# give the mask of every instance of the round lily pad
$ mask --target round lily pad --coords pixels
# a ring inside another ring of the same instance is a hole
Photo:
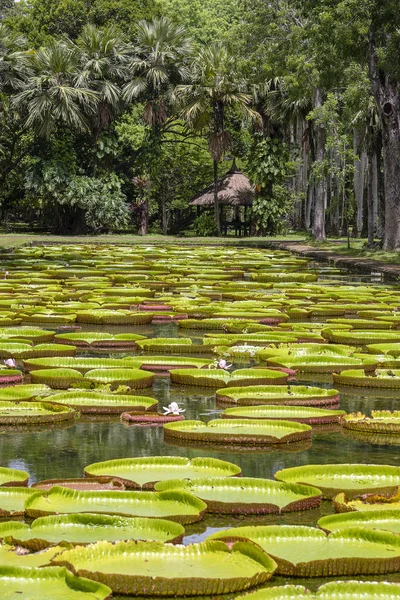
[[[234,478],[219,477],[211,479],[181,480],[170,480],[159,482],[154,486],[157,491],[180,489],[191,493],[206,502],[208,512],[231,514],[260,514],[290,512],[310,509],[319,506],[322,496],[319,490],[311,487],[294,484],[287,484],[266,479],[250,478]]]
[[[400,370],[384,370],[380,369],[371,374],[367,374],[354,370],[345,370],[338,374],[333,374],[334,383],[347,386],[366,387],[377,388],[396,389],[400,389]]]
[[[400,467],[384,465],[346,464],[317,464],[283,469],[275,473],[275,478],[280,481],[295,483],[301,483],[314,486],[321,490],[326,498],[331,498],[340,491],[344,491],[348,494],[365,493],[372,491],[387,492],[394,491],[400,484]]]
[[[336,390],[305,386],[288,386],[284,385],[278,386],[273,385],[269,386],[249,386],[224,388],[216,390],[216,399],[220,402],[235,404],[239,406],[274,404],[292,406],[337,406],[339,403],[339,395]]]
[[[397,583],[381,582],[351,581],[339,581],[326,583],[313,592],[302,586],[296,585],[286,585],[282,586],[265,588],[246,594],[246,600],[331,600],[335,599],[346,600],[353,600],[356,598],[364,598],[370,600],[395,600],[400,597],[400,587]],[[237,598],[243,600],[245,596],[241,596]]]
[[[310,439],[311,435],[311,427],[304,424],[278,420],[226,419],[217,419],[205,423],[201,421],[183,421],[164,425],[164,437],[166,441],[176,439],[183,441],[197,441],[215,444],[236,444],[240,445],[255,444],[283,444]]]
[[[206,542],[185,546],[164,545],[158,542],[119,542],[113,545],[108,542],[101,542],[85,548],[79,547],[72,550],[67,550],[56,558],[53,563],[67,566],[79,575],[85,575],[110,586],[114,593],[147,596],[169,596],[218,595],[222,593],[232,593],[259,585],[271,578],[276,566],[275,562],[264,552],[251,543],[240,542],[229,548],[221,542]]]
[[[15,401],[10,401],[0,400],[0,425],[10,425],[8,426],[21,425],[28,426],[32,424],[45,423],[55,423],[76,418],[76,413],[72,408],[65,406],[59,406],[51,402]]]
[[[27,516],[34,518],[55,514],[86,513],[111,514],[126,516],[151,517],[166,518],[183,524],[197,521],[201,519],[206,506],[203,502],[188,493],[171,491],[172,492],[118,491],[83,491],[72,490],[68,488],[54,486],[47,492],[38,492],[27,500],[25,507]]]
[[[39,569],[33,568],[13,567],[1,566],[0,571],[0,594],[1,598],[24,597],[33,600],[47,598],[54,600],[96,600],[106,600],[111,598],[111,589],[103,584],[88,579],[75,576],[64,567],[48,567]]]
[[[38,551],[51,546],[63,544],[86,545],[102,540],[113,542],[124,540],[151,540],[165,542],[179,542],[184,534],[184,528],[181,524],[162,519],[126,517],[83,513],[79,514],[60,515],[37,518],[31,525],[17,521],[11,521],[0,523],[0,539],[5,540],[10,543],[25,547],[33,551]]]
[[[228,462],[212,458],[195,458],[191,460],[185,457],[145,457],[118,459],[91,464],[84,469],[86,477],[113,476],[122,480],[127,488],[138,489],[153,489],[155,482],[176,478],[186,478],[190,479],[207,477],[207,478],[236,476],[241,474],[240,467]]]
[[[328,577],[344,575],[366,575],[398,572],[400,561],[400,536],[386,531],[372,531],[361,527],[335,531],[328,536],[322,530],[311,527],[283,525],[277,526],[239,527],[221,531],[211,535],[209,539],[217,539],[230,541],[247,539],[256,543],[272,557],[278,565],[277,573],[285,576],[306,577]]]
[[[375,529],[389,531],[393,533],[400,534],[400,514],[399,510],[387,509],[377,511],[351,512],[340,514],[329,515],[321,518],[318,522],[318,526],[322,529],[329,532],[339,530],[350,529],[354,527],[365,527],[371,529]]]
[[[222,369],[177,369],[171,372],[171,378],[172,382],[180,384],[210,387],[217,387],[244,386],[258,383],[259,385],[274,384],[282,384],[286,383],[288,378],[287,374],[269,369],[264,369],[254,368],[252,369],[240,369],[230,373]]]
[[[96,369],[88,371],[84,376],[87,381],[90,381],[98,384],[111,385],[112,388],[116,388],[123,385],[130,387],[132,389],[140,389],[152,386],[154,379],[154,375],[138,369],[132,368],[110,368],[108,369]]]
[[[124,395],[88,390],[72,390],[55,394],[50,399],[56,403],[70,406],[83,414],[120,414],[125,411],[141,413],[148,411],[152,411],[156,409],[158,402],[155,398],[125,394]]]
[[[340,418],[344,415],[346,415],[345,411],[339,410],[331,410],[311,407],[297,406],[293,407],[291,406],[264,405],[260,406],[254,406],[227,408],[221,415],[222,418],[231,419],[239,418],[240,419],[274,419],[299,422],[311,425],[317,425],[329,423],[339,423]]]

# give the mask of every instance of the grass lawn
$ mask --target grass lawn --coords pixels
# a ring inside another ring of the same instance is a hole
[[[368,241],[364,238],[350,239],[350,250],[347,246],[347,239],[343,238],[341,239],[330,239],[325,242],[314,242],[309,239],[308,244],[318,249],[325,250],[352,257],[357,257],[365,259],[374,260],[384,263],[400,265],[400,251],[388,252],[377,249],[368,249],[364,247]]]

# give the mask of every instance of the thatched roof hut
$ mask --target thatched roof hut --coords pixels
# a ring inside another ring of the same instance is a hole
[[[251,206],[254,198],[255,188],[251,183],[247,176],[245,175],[237,168],[234,162],[231,169],[222,177],[218,181],[218,200],[220,205],[236,207],[241,206]],[[214,205],[214,184],[212,183],[191,200],[190,205],[201,207],[209,207]]]

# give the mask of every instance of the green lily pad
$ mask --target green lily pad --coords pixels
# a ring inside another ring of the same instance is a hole
[[[84,374],[91,370],[96,369],[134,368],[139,367],[141,363],[131,358],[119,359],[107,358],[67,357],[59,357],[57,358],[36,358],[23,361],[24,369],[27,371],[32,371],[40,369],[57,368],[69,368],[74,369]]]
[[[186,546],[167,545],[156,542],[119,542],[113,545],[107,542],[100,542],[95,545],[84,548],[80,547],[65,551],[52,562],[56,564],[66,565],[79,575],[89,576],[93,579],[109,585],[114,593],[147,596],[176,596],[209,595],[213,596],[225,593],[232,593],[253,587],[270,579],[276,567],[275,562],[266,554],[254,545],[248,542],[234,544],[231,549],[221,542],[207,542]]]
[[[52,369],[42,369],[31,372],[31,379],[33,383],[49,385],[52,389],[66,389],[72,385],[83,381],[83,377],[81,373],[75,369],[65,368],[56,368]]]
[[[275,420],[227,419],[217,419],[205,423],[201,421],[182,421],[164,424],[164,436],[165,440],[197,441],[210,443],[227,444],[283,444],[310,439],[311,435],[311,426],[287,421]]]
[[[11,426],[20,425],[28,426],[32,424],[45,423],[53,423],[73,419],[77,416],[75,412],[72,408],[65,406],[59,406],[51,402],[15,401],[10,401],[0,400],[0,425],[7,425]]]
[[[322,495],[318,489],[307,486],[292,484],[287,484],[266,479],[250,478],[234,478],[218,477],[210,479],[199,479],[186,481],[182,480],[169,480],[160,482],[155,485],[156,491],[163,491],[177,489],[189,492],[206,502],[208,512],[228,514],[260,514],[288,512],[310,509],[319,506]]]
[[[235,476],[240,475],[241,471],[240,467],[228,462],[212,458],[195,458],[191,460],[185,457],[145,457],[118,459],[91,464],[84,469],[85,475],[89,477],[113,476],[123,481],[126,487],[133,488],[153,489],[155,482],[176,478],[186,478],[193,479],[206,477],[210,478]]]
[[[394,492],[388,494],[384,493],[374,494],[365,494],[353,497],[344,493],[337,494],[334,498],[334,505],[336,512],[343,513],[353,511],[376,511],[380,512],[388,510],[397,511],[400,518],[400,488],[395,488]]]
[[[377,362],[373,357],[362,359],[350,356],[320,355],[290,356],[285,357],[274,356],[267,359],[268,365],[270,366],[283,367],[297,369],[301,372],[314,372],[329,373],[336,372],[351,368],[351,369],[374,370],[377,366]]]
[[[305,386],[288,386],[284,385],[278,386],[272,385],[270,386],[249,386],[224,388],[216,390],[216,399],[220,402],[236,404],[240,406],[271,404],[275,404],[291,406],[333,406],[339,404],[339,395],[336,390]]]
[[[33,518],[55,514],[86,513],[92,513],[128,516],[166,518],[183,524],[197,521],[201,519],[206,506],[202,501],[187,493],[181,492],[166,492],[124,491],[80,491],[54,486],[46,493],[40,492],[28,499],[25,506],[26,514]]]
[[[100,414],[120,414],[127,411],[140,413],[154,410],[158,407],[158,402],[155,398],[126,394],[124,395],[86,390],[71,390],[64,392],[55,394],[51,397],[51,401],[56,403],[70,406],[83,414],[99,413]]]
[[[0,546],[0,563],[1,567],[26,567],[35,568],[49,565],[51,560],[65,548],[58,546],[57,545],[39,552],[32,553],[25,549],[21,550],[20,548],[2,543]]]
[[[286,384],[288,376],[284,373],[270,369],[264,369],[254,368],[252,369],[240,369],[230,373],[222,369],[176,369],[171,372],[171,378],[172,382],[180,384],[210,387],[233,386],[242,386],[258,383],[259,385],[274,384]]]
[[[367,345],[367,350],[372,354],[387,354],[392,356],[396,358],[400,356],[400,342],[394,343],[372,344]]]
[[[38,551],[51,546],[63,544],[85,545],[102,540],[113,542],[123,540],[151,540],[165,542],[173,542],[180,541],[184,533],[184,528],[181,524],[162,519],[126,517],[82,513],[84,514],[60,515],[37,518],[31,525],[17,521],[12,521],[0,523],[0,538],[16,545],[25,547],[33,551]]]
[[[383,434],[400,435],[400,411],[392,411],[383,410],[379,411],[371,411],[371,416],[369,417],[361,412],[344,415],[341,421],[343,427],[353,430],[361,431],[367,434],[377,434],[375,433]]]
[[[25,511],[25,501],[29,498],[37,491],[27,487],[19,487],[15,486],[13,487],[0,487],[0,517],[19,516],[23,516]]]
[[[5,600],[21,597],[33,600],[47,598],[54,600],[106,600],[111,597],[111,590],[108,586],[83,578],[74,576],[65,567],[48,567],[40,569],[32,568],[24,568],[0,566],[0,596]]]
[[[87,372],[84,377],[87,381],[106,385],[110,384],[113,388],[123,385],[125,385],[133,389],[151,387],[153,383],[154,378],[153,374],[148,373],[139,369],[131,368],[111,368],[107,369],[94,369]]]
[[[372,531],[361,527],[335,531],[328,536],[320,529],[302,526],[271,526],[237,527],[212,534],[209,539],[216,539],[230,541],[247,539],[256,543],[274,559],[278,565],[277,574],[299,577],[328,577],[344,575],[364,575],[390,573],[398,571],[400,563],[400,536],[386,531]]]
[[[400,514],[399,510],[394,510],[389,508],[385,510],[358,512],[351,512],[340,514],[336,514],[323,517],[317,523],[320,528],[328,532],[356,527],[365,527],[371,529],[375,529],[389,531],[393,533],[400,534]]]
[[[29,476],[27,472],[20,470],[15,470],[10,468],[4,467],[0,467],[0,487],[5,486],[9,487],[20,486],[26,486],[28,482]]]
[[[227,408],[221,415],[222,418],[232,419],[236,418],[245,419],[275,419],[305,423],[311,425],[316,425],[330,423],[339,423],[340,417],[346,415],[345,411],[339,410],[330,410],[311,407],[298,406],[292,407],[293,406],[262,405],[260,406],[254,406]]]
[[[390,370],[384,370],[380,369],[371,374],[366,374],[356,370],[345,370],[338,374],[334,373],[333,376],[334,383],[337,383],[341,385],[361,387],[396,389],[400,388],[400,369]]]
[[[302,586],[292,585],[287,585],[276,587],[272,587],[261,589],[246,595],[246,600],[340,600],[354,600],[357,598],[364,598],[370,600],[394,600],[400,597],[400,587],[397,583],[381,582],[347,581],[341,582],[332,582],[322,585],[315,593]],[[244,599],[244,595],[236,598]]]
[[[346,464],[319,464],[315,465],[308,465],[283,469],[275,473],[276,480],[294,483],[301,483],[314,486],[321,490],[326,498],[330,498],[341,491],[345,491],[347,494],[366,493],[370,491],[389,492],[395,490],[400,484],[400,467],[384,465]]]
[[[37,397],[44,397],[50,395],[52,392],[51,388],[45,385],[39,384],[22,384],[22,385],[0,388],[0,401],[16,401],[31,400]]]

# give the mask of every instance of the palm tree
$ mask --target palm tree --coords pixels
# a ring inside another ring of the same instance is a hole
[[[58,123],[63,124],[76,130],[84,132],[90,131],[90,118],[95,115],[99,99],[99,94],[79,81],[80,70],[79,53],[66,42],[53,42],[52,44],[29,54],[28,73],[21,90],[13,98],[14,105],[26,114],[26,128],[32,127],[37,135],[49,137]]]
[[[216,230],[217,236],[221,233],[218,195],[218,166],[222,156],[231,146],[231,137],[225,126],[225,114],[228,107],[238,108],[244,115],[253,119],[259,119],[258,113],[251,108],[252,95],[246,82],[240,78],[236,72],[234,58],[224,44],[213,44],[208,47],[202,48],[194,58],[192,68],[194,79],[193,83],[177,86],[175,93],[183,104],[182,113],[190,126],[196,129],[208,128],[209,150],[213,160],[214,172],[214,199]]]
[[[14,33],[5,25],[0,22],[0,92],[9,91],[21,88],[23,82],[24,72],[24,66],[26,62],[26,55],[24,51],[26,47],[26,40],[24,37]]]
[[[107,128],[119,113],[122,108],[122,92],[121,85],[126,73],[126,68],[130,54],[129,48],[115,28],[111,27],[100,29],[93,25],[87,25],[81,33],[76,43],[70,46],[77,51],[80,68],[76,83],[80,87],[86,87],[96,92],[98,96],[97,110],[93,117],[93,127],[95,140],[103,129]]]
[[[143,119],[150,128],[151,144],[153,151],[153,158],[162,141],[163,130],[168,118],[169,110],[174,103],[174,86],[189,80],[190,75],[189,64],[189,57],[192,49],[191,42],[187,36],[184,28],[164,17],[147,22],[142,20],[137,24],[133,54],[127,69],[127,81],[123,90],[123,97],[127,102],[140,101],[144,103]],[[147,233],[148,221],[148,191],[141,204],[140,229],[141,234]],[[151,181],[148,173],[144,177],[147,182],[147,189],[151,188]]]
[[[134,54],[128,66],[129,79],[124,88],[124,98],[129,102],[136,100],[144,101],[145,105],[143,116],[144,120],[150,127],[160,129],[167,117],[167,101],[173,99],[173,86],[189,80],[190,74],[188,58],[192,49],[191,41],[187,36],[184,28],[163,17],[147,22],[142,20],[137,24],[134,50]]]

